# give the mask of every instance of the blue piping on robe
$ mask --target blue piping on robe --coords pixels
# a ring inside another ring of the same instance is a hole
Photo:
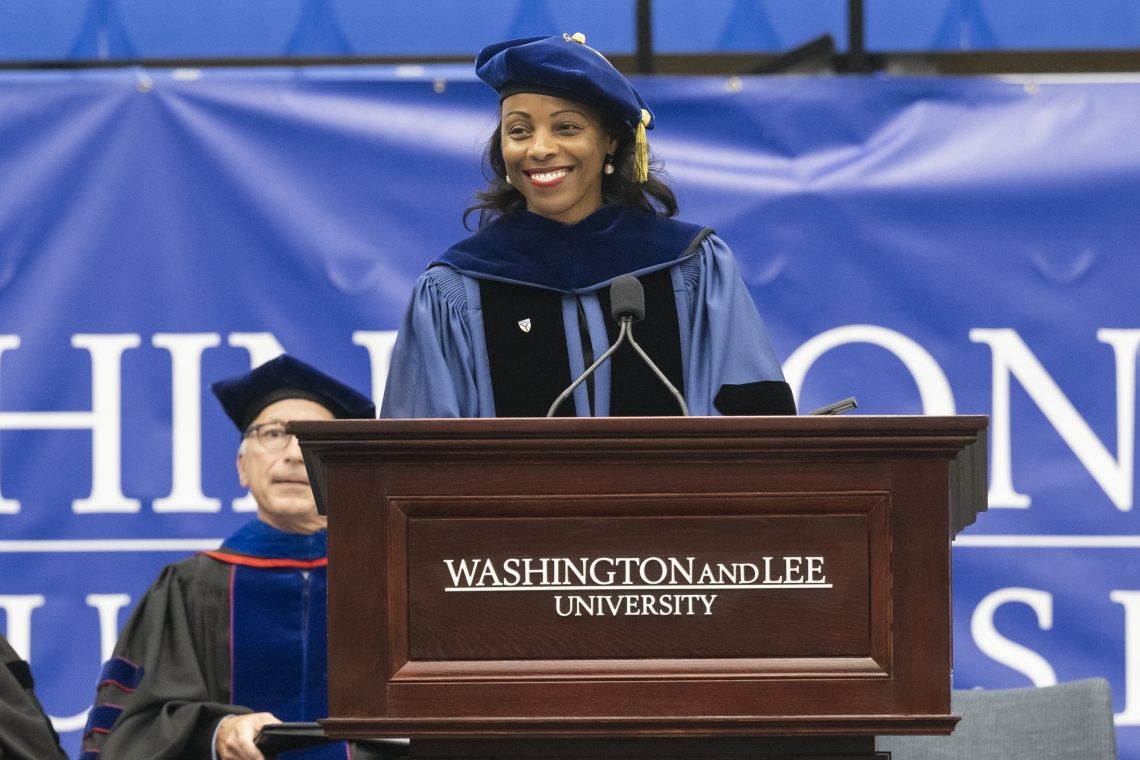
[[[322,530],[312,534],[290,534],[254,519],[224,543],[221,551],[208,553],[214,558],[231,563],[231,702],[259,712],[269,712],[285,722],[305,722],[327,717],[327,572],[323,564],[327,555],[327,532]]]
[[[124,710],[123,706],[105,703],[96,705],[91,708],[83,735],[84,739],[92,733],[109,733],[114,724]]]
[[[108,684],[114,685],[124,692],[133,693],[138,687],[146,670],[141,666],[137,666],[120,656],[116,656],[105,662],[97,683],[97,689]]]
[[[232,658],[231,701],[259,712],[269,712],[285,722],[314,721],[328,716],[327,675],[327,602],[326,567],[317,567],[307,570],[292,568],[268,569],[235,564],[232,572],[231,599],[231,654]]]
[[[322,529],[311,534],[297,534],[280,530],[258,519],[254,519],[245,525],[223,543],[222,547],[246,555],[270,559],[314,560],[327,556],[327,531]]]

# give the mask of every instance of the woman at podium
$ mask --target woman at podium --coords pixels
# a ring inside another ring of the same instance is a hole
[[[485,162],[490,183],[464,215],[478,214],[478,231],[445,251],[417,281],[394,351],[381,417],[518,417],[546,415],[553,401],[618,339],[619,325],[611,314],[609,285],[620,275],[633,274],[644,288],[644,319],[635,325],[636,340],[682,395],[693,415],[795,414],[795,406],[764,325],[740,277],[731,250],[710,229],[677,220],[678,204],[646,142],[646,130],[654,128],[654,115],[632,84],[578,34],[513,40],[486,47],[477,55],[476,74],[500,94],[501,121],[486,147]],[[679,402],[631,347],[623,346],[557,409],[560,416],[647,416],[680,414]]]

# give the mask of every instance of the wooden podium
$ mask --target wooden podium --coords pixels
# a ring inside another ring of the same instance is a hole
[[[948,734],[958,719],[951,715],[951,537],[986,506],[985,416],[953,417],[847,417],[384,420],[290,423],[302,444],[319,507],[329,515],[329,718],[321,723],[332,738],[411,737],[413,758],[536,757],[873,758],[875,734]]]

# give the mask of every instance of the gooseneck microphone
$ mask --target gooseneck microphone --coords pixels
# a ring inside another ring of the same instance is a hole
[[[645,303],[643,287],[638,279],[630,275],[621,275],[614,280],[610,288],[611,314],[615,321],[623,322],[625,317],[629,317],[632,322],[639,322],[643,320],[645,315]]]
[[[632,322],[643,321],[645,314],[645,301],[643,288],[639,280],[631,275],[622,275],[615,279],[610,287],[611,315],[620,325],[619,335],[615,343],[556,399],[547,413],[547,417],[552,417],[562,402],[583,382],[627,340],[674,396],[678,403],[684,416],[691,416],[684,398],[634,339],[632,333]]]

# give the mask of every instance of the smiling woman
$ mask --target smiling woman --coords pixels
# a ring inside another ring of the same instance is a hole
[[[472,212],[479,211],[479,226],[484,226],[498,216],[525,209],[549,218],[555,217],[544,211],[543,199],[527,191],[546,182],[558,180],[558,176],[534,176],[573,167],[552,166],[561,148],[592,161],[590,167],[580,166],[578,181],[583,200],[588,200],[588,211],[576,219],[557,219],[568,224],[578,221],[607,203],[614,203],[668,216],[676,216],[678,208],[673,192],[664,179],[659,161],[649,155],[647,144],[642,143],[643,153],[639,152],[636,131],[609,111],[554,95],[526,92],[502,97],[502,120],[490,139],[485,151],[485,167],[490,184],[486,191],[476,193],[477,203],[465,211],[465,220]],[[518,168],[517,163],[524,152],[531,157],[534,169]],[[641,181],[634,180],[638,174],[644,175]],[[639,157],[645,166],[638,166]]]
[[[507,182],[517,188],[526,201],[527,209],[542,216],[567,224],[574,224],[600,208],[603,204],[602,187],[603,167],[616,148],[617,140],[608,133],[597,110],[562,98],[534,93],[520,93],[504,99],[501,147]]]
[[[488,189],[478,193],[463,219],[478,211],[479,231],[444,252],[418,280],[395,347],[381,417],[544,416],[556,397],[617,339],[619,326],[611,315],[609,285],[619,276],[632,273],[644,286],[646,318],[637,327],[638,342],[684,397],[692,414],[795,414],[794,403],[760,317],[738,274],[731,251],[707,228],[675,220],[678,205],[657,161],[651,160],[645,131],[655,126],[652,111],[627,80],[577,34],[506,41],[483,49],[476,60],[477,75],[500,94],[500,123],[484,151]],[[558,412],[580,416],[645,416],[678,414],[678,401],[634,352],[619,350],[578,388]]]

